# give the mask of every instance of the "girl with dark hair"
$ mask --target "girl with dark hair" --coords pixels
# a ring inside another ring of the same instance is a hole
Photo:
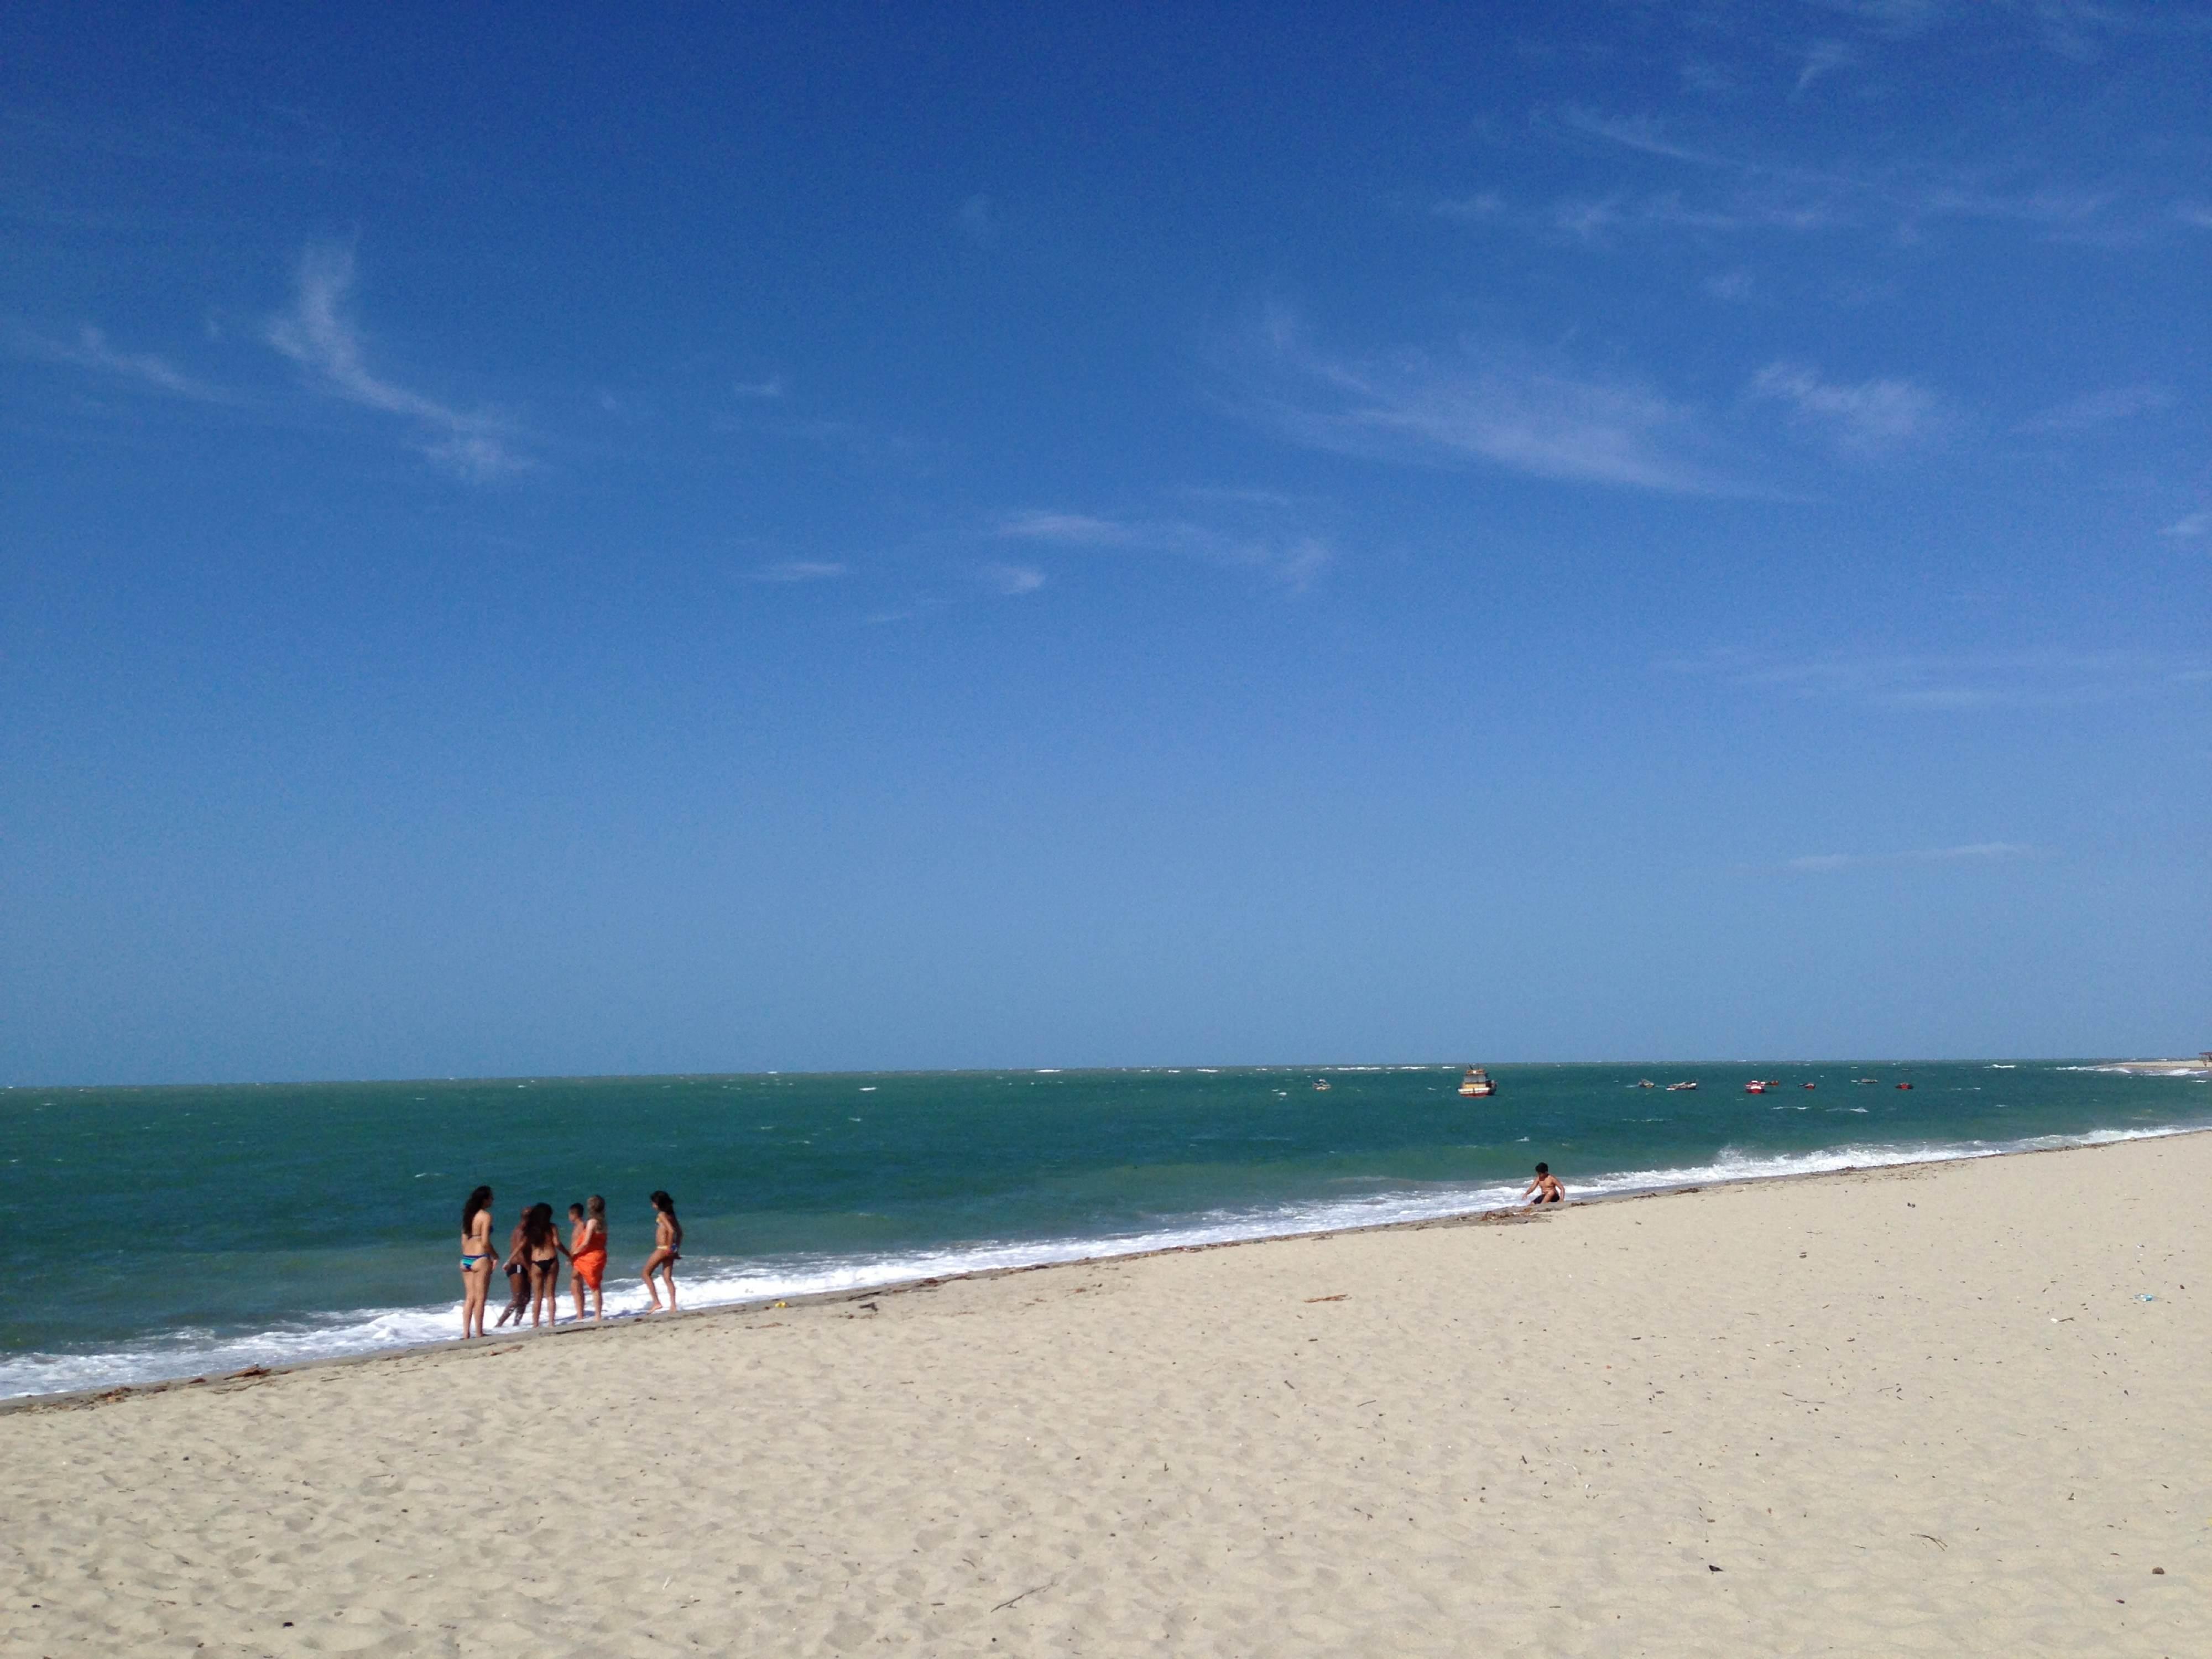
[[[681,1259],[680,1248],[684,1235],[670,1194],[663,1190],[653,1192],[649,1199],[656,1212],[655,1244],[644,1266],[643,1279],[652,1302],[650,1310],[661,1310],[663,1306],[655,1280],[659,1274],[667,1290],[666,1310],[676,1311],[677,1301],[673,1265]]]
[[[462,1211],[459,1267],[464,1286],[463,1313],[465,1338],[484,1335],[483,1317],[495,1255],[490,1248],[492,1188],[480,1184],[470,1194]]]
[[[537,1327],[542,1322],[557,1325],[557,1284],[562,1249],[555,1224],[553,1206],[542,1201],[526,1211],[523,1224],[531,1289],[532,1326]]]

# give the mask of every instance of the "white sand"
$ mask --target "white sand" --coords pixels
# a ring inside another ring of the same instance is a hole
[[[0,1568],[0,1650],[9,1655],[1078,1653],[1084,1654],[2212,1654],[2212,1267],[2203,1240],[2212,1135],[1571,1208],[1536,1221],[1354,1234],[1041,1271],[854,1301],[424,1353],[0,1417],[8,1509]]]

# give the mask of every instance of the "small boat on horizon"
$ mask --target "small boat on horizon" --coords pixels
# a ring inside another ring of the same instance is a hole
[[[1486,1097],[1495,1094],[1497,1086],[1482,1066],[1468,1066],[1466,1071],[1457,1090],[1459,1096],[1471,1097]]]
[[[1771,1085],[1768,1081],[1754,1079],[1748,1081],[1745,1086],[1745,1092],[1753,1094],[1762,1094],[1768,1091]]]
[[[1667,1091],[1670,1092],[1689,1091],[1693,1091],[1698,1088],[1698,1084],[1692,1080],[1686,1080],[1667,1085]]]
[[[1312,1087],[1318,1091],[1327,1091],[1331,1090],[1333,1085],[1328,1079],[1315,1079]]]

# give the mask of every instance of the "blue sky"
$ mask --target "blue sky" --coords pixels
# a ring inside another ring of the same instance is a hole
[[[685,8],[640,18],[584,9],[16,8],[0,57],[0,1082],[1158,1062],[2191,1052],[2210,1042],[2212,705],[2212,8],[1830,0],[1828,3],[1528,8]]]

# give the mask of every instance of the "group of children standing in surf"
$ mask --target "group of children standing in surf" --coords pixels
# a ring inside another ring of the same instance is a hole
[[[591,1318],[602,1317],[602,1288],[608,1245],[605,1199],[594,1194],[586,1203],[568,1206],[569,1239],[562,1243],[550,1204],[541,1202],[525,1209],[510,1235],[504,1266],[511,1285],[510,1304],[496,1321],[496,1328],[514,1321],[519,1329],[526,1309],[533,1326],[558,1324],[557,1287],[562,1259],[569,1261],[576,1320],[586,1318],[586,1291],[591,1293]],[[464,1291],[462,1310],[465,1337],[485,1335],[484,1318],[494,1267],[499,1259],[491,1248],[493,1191],[481,1185],[471,1194],[462,1211],[460,1268]],[[641,1273],[653,1310],[676,1310],[675,1263],[679,1261],[683,1231],[669,1194],[657,1190],[649,1196],[655,1212],[655,1243]]]

